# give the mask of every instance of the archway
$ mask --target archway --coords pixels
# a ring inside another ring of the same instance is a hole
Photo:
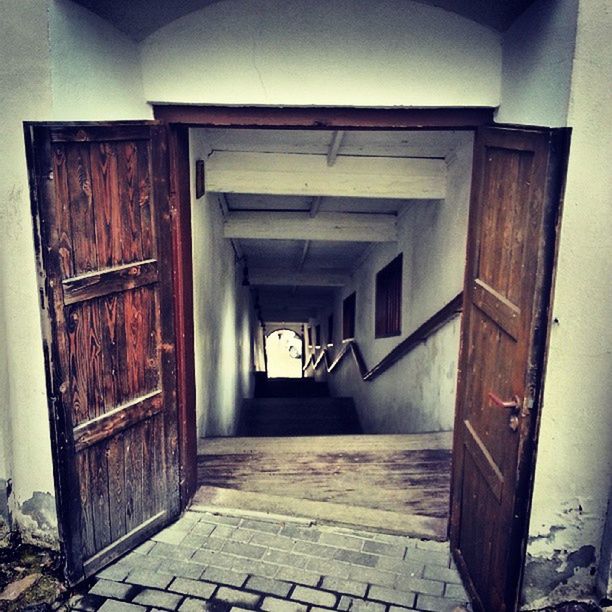
[[[303,340],[301,336],[293,330],[287,329],[277,329],[270,333],[266,337],[265,343],[267,358],[267,374],[269,378],[302,378],[302,366]]]

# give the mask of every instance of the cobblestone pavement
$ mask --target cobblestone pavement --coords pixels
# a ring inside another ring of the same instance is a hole
[[[70,610],[109,612],[140,612],[159,610],[238,612],[255,609],[267,612],[319,612],[326,610],[361,612],[400,612],[407,610],[446,612],[470,609],[465,591],[449,556],[448,544],[403,537],[316,525],[292,520],[248,518],[225,514],[188,511],[180,520],[98,574],[95,583],[86,595],[75,596],[70,602]]]

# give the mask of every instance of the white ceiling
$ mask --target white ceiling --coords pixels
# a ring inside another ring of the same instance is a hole
[[[327,273],[349,277],[365,258],[373,246],[371,242],[311,239],[288,240],[279,235],[276,239],[233,238],[238,250],[246,259],[251,278],[271,278],[277,273],[288,282],[283,286],[252,283],[258,289],[264,320],[287,321],[306,319],[326,304],[330,308],[335,288],[318,286],[313,282],[304,287],[300,282],[290,283],[300,275],[305,275],[309,279]],[[443,160],[452,155],[456,147],[469,136],[463,131],[349,131],[344,133],[338,153],[338,159],[358,156],[365,158],[410,158]],[[219,152],[327,155],[334,136],[333,131],[297,130],[199,129],[209,156]],[[291,211],[303,215],[305,220],[312,216],[313,195],[276,195],[226,192],[217,196],[225,200],[227,219],[242,213],[266,214]],[[321,194],[316,215],[323,213],[342,213],[397,217],[418,200],[389,198],[332,197]],[[321,156],[323,168],[327,158]],[[263,277],[256,272],[264,272]]]

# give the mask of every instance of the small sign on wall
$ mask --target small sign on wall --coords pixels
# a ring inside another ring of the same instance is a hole
[[[196,198],[198,199],[202,197],[205,193],[204,165],[204,160],[198,159],[200,160],[196,160],[195,177],[195,182]]]

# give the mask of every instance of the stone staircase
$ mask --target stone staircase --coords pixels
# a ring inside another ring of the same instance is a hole
[[[254,399],[245,401],[238,429],[237,435],[258,437],[287,436],[349,435],[362,433],[353,398],[336,398],[330,397],[327,383],[305,379],[270,379],[260,381],[256,386]]]

